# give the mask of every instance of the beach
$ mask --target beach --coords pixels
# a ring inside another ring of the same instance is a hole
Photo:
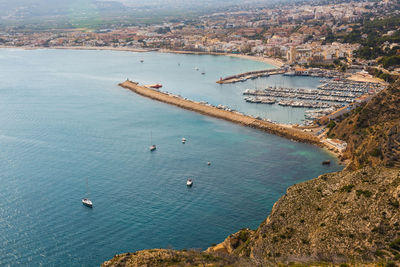
[[[228,53],[208,52],[185,51],[178,51],[174,50],[160,49],[159,52],[165,53],[186,54],[208,55],[218,55],[234,57],[261,62],[272,65],[277,68],[281,67],[285,64],[282,60],[275,58],[271,58],[255,56],[239,54]]]

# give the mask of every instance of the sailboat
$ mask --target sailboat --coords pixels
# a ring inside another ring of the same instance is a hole
[[[156,150],[156,145],[152,144],[152,132],[150,138],[150,143],[151,145],[149,149],[151,150],[149,151],[153,151]]]
[[[82,204],[90,208],[94,207],[93,206],[93,203],[92,202],[89,198],[88,182],[88,180],[86,177],[86,189],[88,197],[87,198],[83,198],[82,200]]]

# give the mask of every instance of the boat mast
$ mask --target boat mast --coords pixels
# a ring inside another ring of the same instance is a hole
[[[86,178],[86,189],[87,197],[88,199],[90,194],[89,191],[88,182],[88,178]]]

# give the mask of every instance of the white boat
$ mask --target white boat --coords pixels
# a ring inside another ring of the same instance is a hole
[[[191,187],[193,185],[193,181],[190,179],[188,179],[186,184],[187,184],[188,187]]]
[[[152,144],[151,146],[149,148],[150,151],[152,151],[156,150],[156,146],[157,145],[153,144],[152,143],[152,133],[151,131],[150,140],[150,144]]]
[[[183,136],[182,141],[182,143],[185,144],[186,140]]]
[[[92,201],[87,198],[83,198],[85,199],[82,199],[82,204],[88,207],[92,208],[93,206]]]
[[[208,160],[207,165],[210,166],[211,164],[210,160],[209,162]]]
[[[87,198],[83,198],[82,200],[82,204],[86,206],[91,208],[93,207],[93,203],[92,202],[89,198],[88,180],[86,177],[86,189],[88,197]]]

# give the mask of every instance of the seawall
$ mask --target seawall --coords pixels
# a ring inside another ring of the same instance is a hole
[[[175,95],[162,92],[142,86],[137,83],[128,80],[118,85],[124,88],[128,89],[140,95],[162,102],[174,105],[184,109],[232,122],[264,131],[273,134],[278,135],[290,139],[302,142],[320,145],[322,145],[318,137],[308,133],[290,127],[285,125],[276,124],[254,118],[250,116],[225,110],[198,102],[185,99]]]

